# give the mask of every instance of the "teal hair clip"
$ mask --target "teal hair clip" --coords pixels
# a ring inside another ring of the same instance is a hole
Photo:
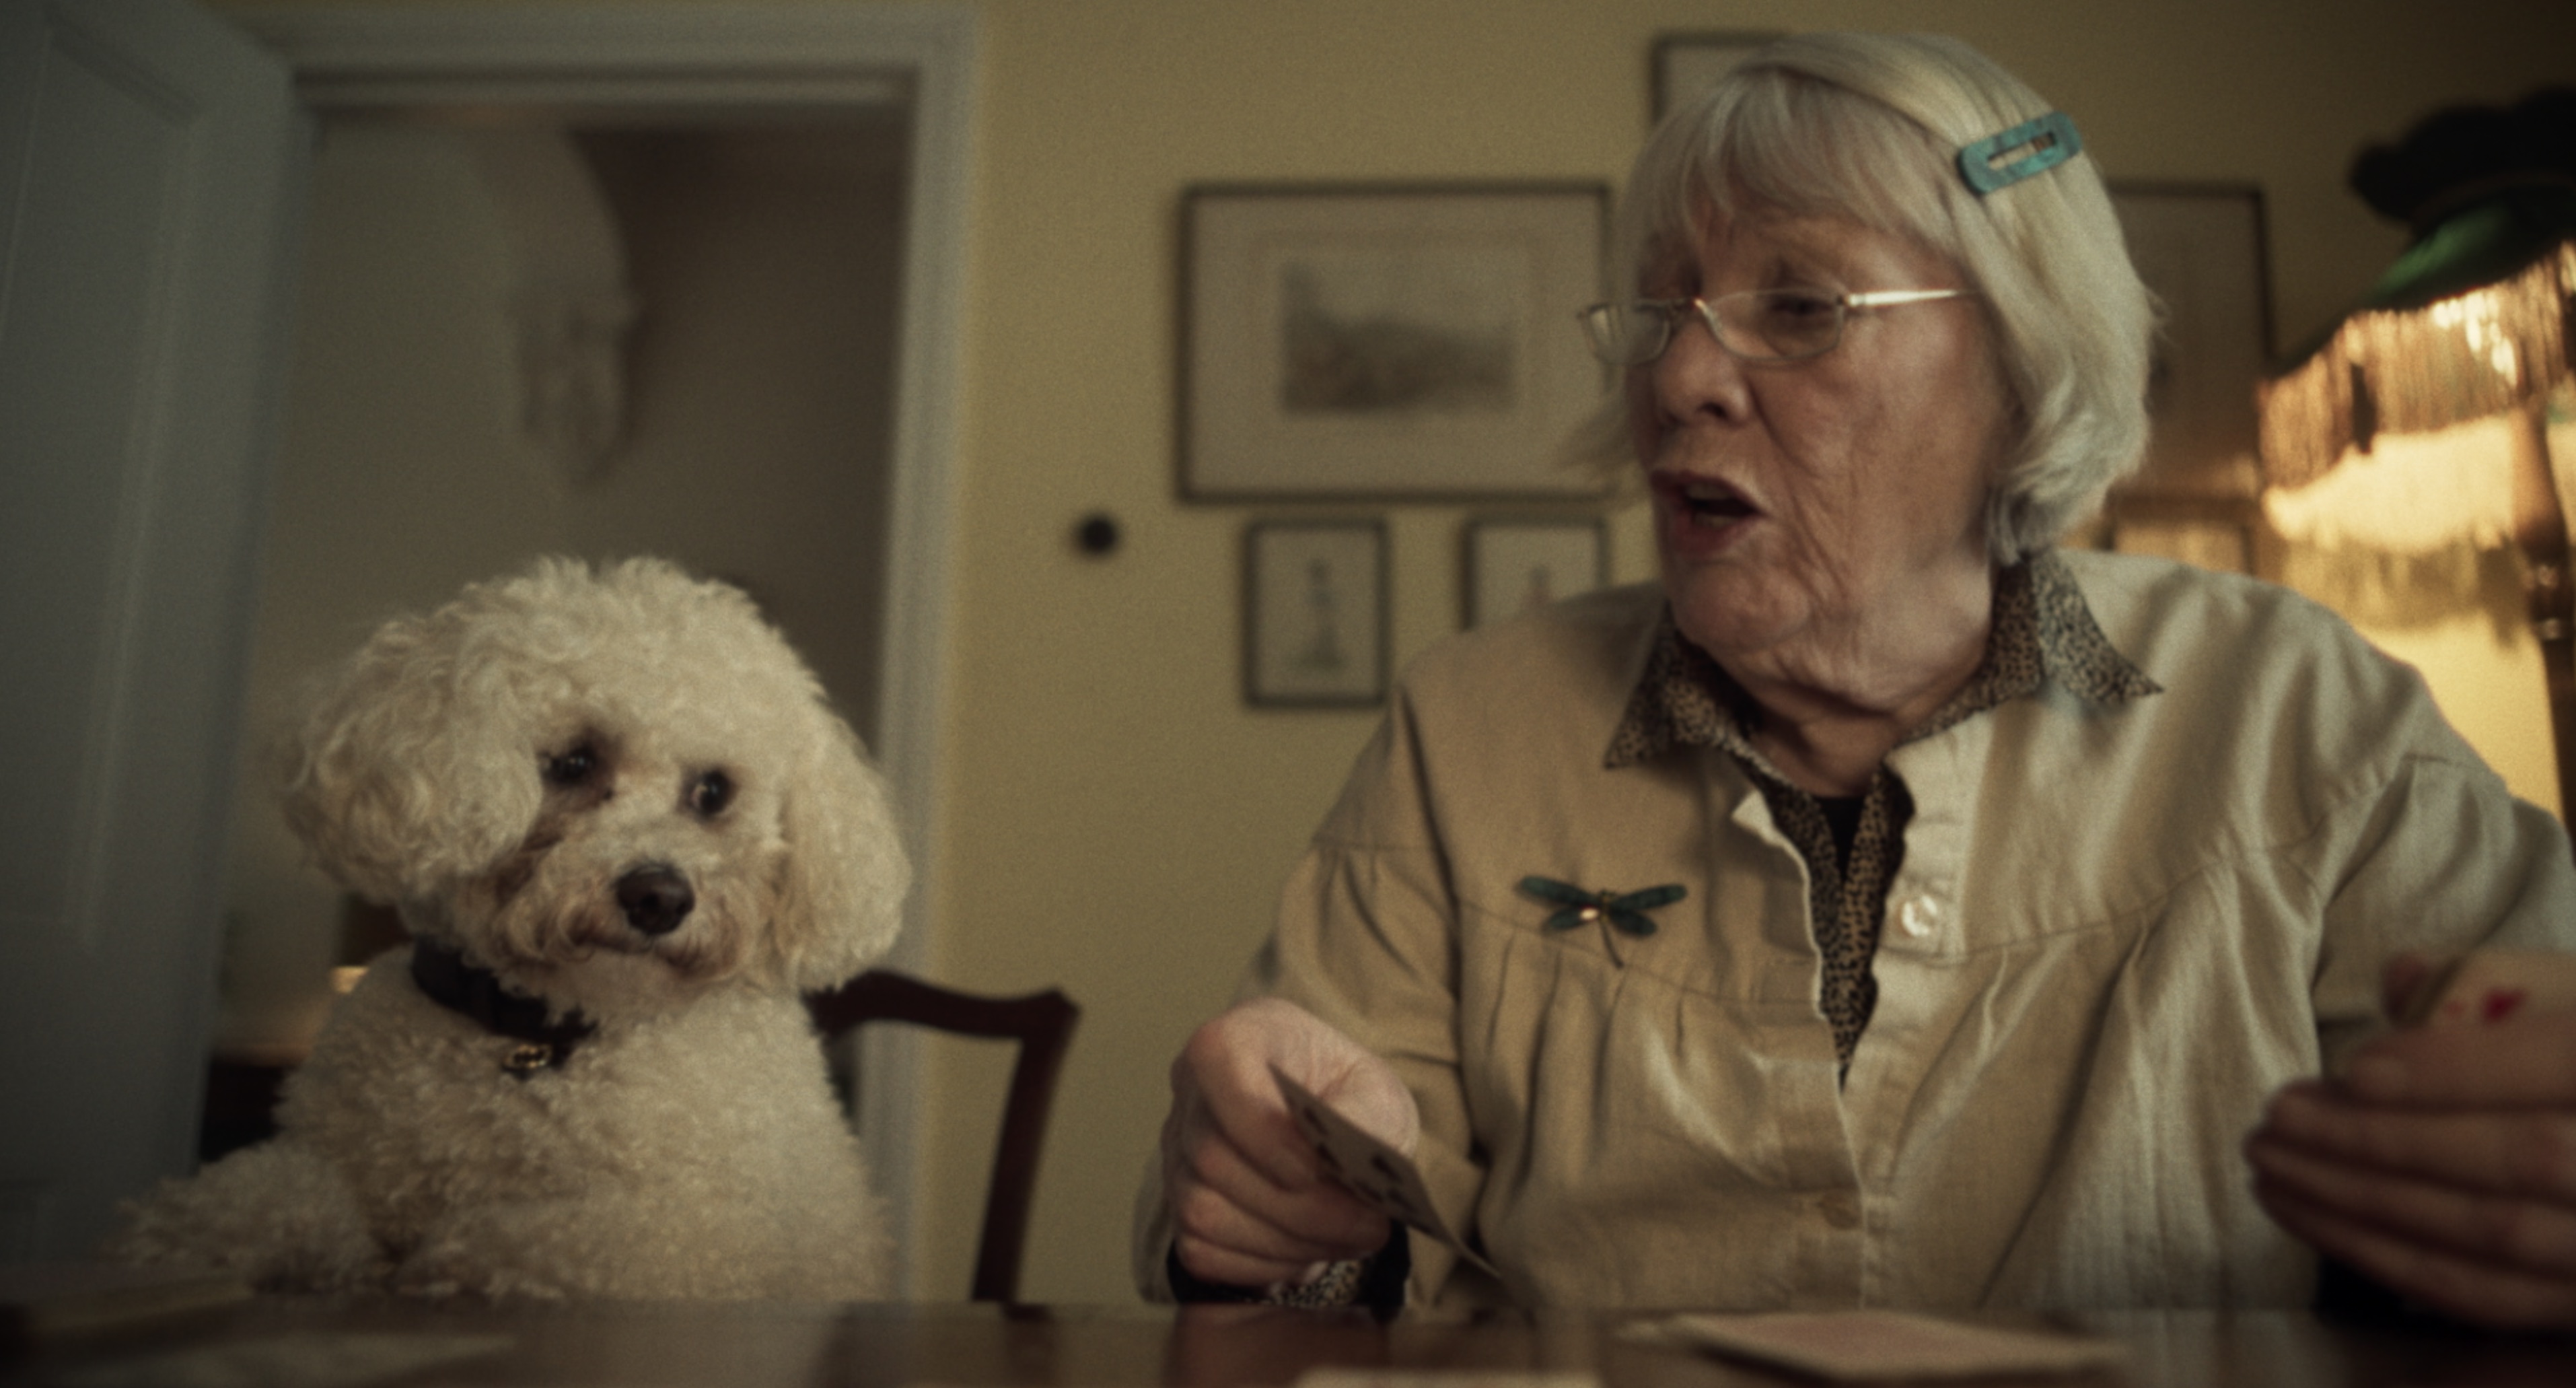
[[[1535,875],[1522,878],[1520,888],[1540,899],[1563,907],[1546,918],[1542,928],[1556,932],[1604,919],[1615,929],[1640,939],[1655,934],[1657,924],[1642,913],[1685,898],[1687,890],[1680,884],[1671,884],[1623,894],[1610,891],[1588,891],[1570,884]]]
[[[2055,111],[1964,146],[1956,157],[1962,177],[1980,197],[2062,164],[2081,150],[2083,144],[2070,117]]]

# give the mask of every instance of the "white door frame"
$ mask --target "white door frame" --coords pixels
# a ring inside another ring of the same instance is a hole
[[[233,801],[259,518],[273,436],[305,138],[285,65],[185,0],[0,0],[0,397],[0,646],[13,664],[0,681],[0,778],[16,799],[0,820],[0,1136],[0,1264],[87,1258],[116,1226],[116,1204],[193,1165],[215,996],[227,809]]]
[[[917,970],[929,956],[927,893],[938,859],[938,740],[947,662],[946,637],[970,205],[978,17],[971,8],[950,5],[742,7],[578,5],[557,8],[394,10],[289,9],[236,11],[225,14],[289,63],[299,99],[318,113],[388,107],[645,105],[685,112],[804,107],[909,105],[911,133],[889,480],[885,597],[875,752],[911,835],[917,882],[892,964]],[[904,1290],[916,1297],[913,1225],[926,1173],[917,1159],[922,1049],[899,1036],[870,1042],[862,1132],[895,1219]]]

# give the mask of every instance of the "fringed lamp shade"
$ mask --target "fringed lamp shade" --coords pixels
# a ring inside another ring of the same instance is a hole
[[[2353,496],[2425,494],[2448,485],[2453,497],[2491,496],[2478,507],[2433,506],[2343,530],[2402,535],[2413,525],[2422,548],[2464,532],[2509,536],[2522,557],[2529,614],[2541,648],[2555,735],[2562,814],[2576,821],[2576,590],[2570,586],[2568,530],[2548,446],[2550,394],[2576,377],[2576,89],[2557,88],[2507,108],[2459,108],[2431,116],[2396,146],[2374,147],[2356,160],[2350,184],[2374,209],[2414,227],[2412,244],[2355,309],[2259,389],[2260,447],[2272,514],[2282,518],[2334,489],[2336,468],[2358,475],[2374,452],[2419,468],[2457,467],[2453,477],[2415,477],[2405,485],[2343,488]],[[2462,440],[2489,432],[2475,425],[2500,420],[2505,458],[2479,457],[2473,449],[2409,446],[2448,431]]]
[[[2380,434],[2423,434],[2535,406],[2571,375],[2576,339],[2570,320],[2576,305],[2576,181],[2564,187],[2531,186],[2503,192],[2444,221],[2410,248],[2357,308],[2301,361],[2261,390],[2261,451],[2268,482],[2295,489],[2315,481],[2351,452],[2369,453]]]

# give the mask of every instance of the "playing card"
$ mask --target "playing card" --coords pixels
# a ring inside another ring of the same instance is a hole
[[[2491,1025],[2512,1018],[2576,1011],[2576,954],[2538,950],[2497,948],[2471,951],[2448,962],[2434,978],[2418,988],[2399,1024],[2449,1027]]]
[[[2114,1340],[1975,1325],[1904,1312],[1870,1311],[1674,1316],[1642,1328],[1650,1338],[1782,1366],[1829,1379],[1930,1378],[2075,1373],[2118,1362],[2124,1352]]]
[[[1271,1071],[1301,1132],[1309,1139],[1327,1175],[1380,1213],[1425,1233],[1499,1279],[1492,1264],[1464,1245],[1442,1222],[1415,1165],[1400,1152],[1357,1126],[1274,1066]]]

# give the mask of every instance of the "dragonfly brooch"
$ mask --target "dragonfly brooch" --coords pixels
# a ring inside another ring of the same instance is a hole
[[[1543,922],[1543,928],[1550,931],[1566,930],[1605,919],[1612,928],[1639,939],[1655,934],[1659,926],[1643,913],[1684,899],[1687,889],[1679,884],[1656,886],[1622,894],[1611,891],[1589,891],[1557,880],[1535,875],[1522,878],[1519,887],[1533,896],[1561,906]]]

